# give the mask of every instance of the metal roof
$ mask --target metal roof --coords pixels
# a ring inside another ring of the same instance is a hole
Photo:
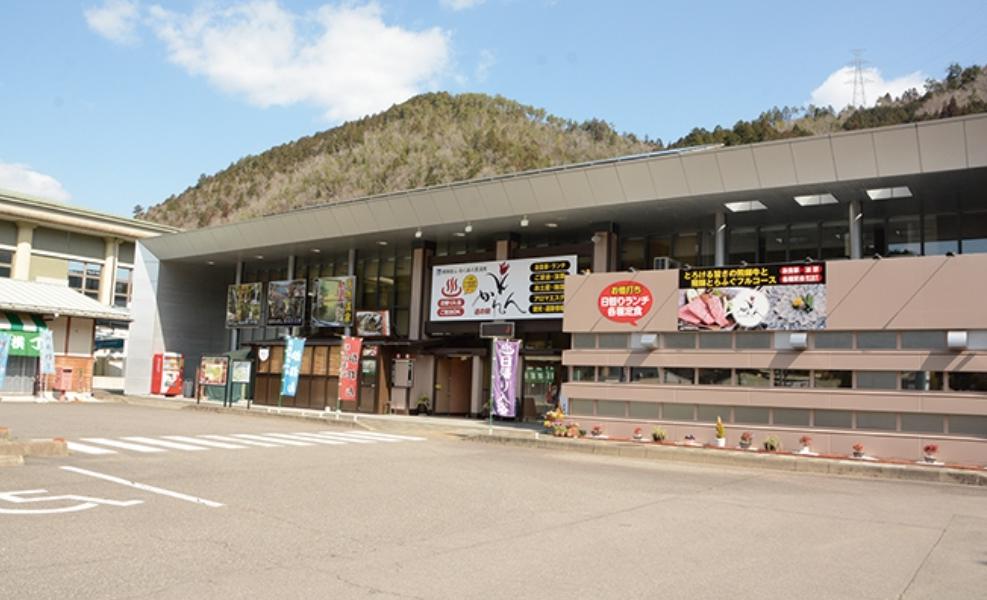
[[[428,236],[447,234],[470,223],[476,233],[490,227],[510,231],[520,216],[555,220],[578,213],[606,219],[619,212],[687,203],[750,199],[781,190],[809,189],[824,192],[836,184],[859,185],[953,171],[987,168],[987,113],[947,119],[736,146],[701,149],[596,162],[395,193],[301,209],[281,214],[148,239],[141,242],[159,259],[191,261],[248,259],[254,254],[306,252],[309,247],[330,240],[349,245],[359,238],[388,241],[407,239],[419,228]]]
[[[86,223],[92,224],[87,228],[113,227],[123,233],[129,233],[128,237],[140,238],[167,233],[175,233],[181,231],[179,228],[152,222],[128,218],[79,207],[4,189],[0,189],[0,214],[4,213],[3,205],[8,206],[12,209],[18,208],[37,211],[39,215],[39,220],[45,222],[43,214],[49,214],[72,218],[79,220],[81,229],[87,229]]]
[[[5,278],[0,278],[0,310],[5,311],[71,316],[122,321],[131,321],[130,313],[126,310],[107,306],[66,286]]]

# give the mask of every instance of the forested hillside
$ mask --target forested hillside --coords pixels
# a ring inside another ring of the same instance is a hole
[[[476,94],[427,93],[384,111],[244,158],[212,176],[203,175],[195,185],[149,209],[135,208],[135,216],[179,227],[193,228],[233,221],[309,205],[483,177],[663,149],[663,142],[616,132],[606,121],[594,119],[578,123],[505,98]],[[734,145],[987,112],[987,70],[976,65],[966,68],[953,64],[942,80],[928,79],[922,92],[912,88],[897,98],[881,97],[873,107],[862,109],[807,106],[774,108],[749,121],[738,121],[733,127],[697,128],[667,146],[671,149],[706,144]]]

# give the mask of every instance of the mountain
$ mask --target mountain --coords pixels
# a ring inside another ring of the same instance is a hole
[[[201,176],[197,184],[143,212],[135,211],[139,217],[188,229],[233,221],[309,205],[558,165],[657,150],[661,144],[616,133],[608,123],[594,119],[579,123],[549,115],[545,111],[503,98],[477,94],[427,93],[377,114],[272,148],[258,155],[245,157],[213,176]]]
[[[451,95],[443,92],[419,95],[380,113],[293,141],[241,159],[213,176],[202,175],[195,185],[146,210],[135,206],[134,216],[186,229],[236,221],[310,205],[572,163],[627,155],[663,149],[662,141],[618,133],[605,120],[593,119],[578,123],[505,98],[476,94]],[[704,144],[734,145],[927,120],[987,111],[987,69],[979,66],[963,67],[953,64],[942,80],[927,79],[922,93],[912,88],[897,98],[884,96],[871,108],[794,107],[774,108],[749,121],[738,121],[733,127],[697,128],[667,146],[671,149]]]

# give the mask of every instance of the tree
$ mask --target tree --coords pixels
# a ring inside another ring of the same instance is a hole
[[[142,205],[138,204],[133,207],[132,214],[133,218],[138,218],[142,217],[144,213],[144,209]]]

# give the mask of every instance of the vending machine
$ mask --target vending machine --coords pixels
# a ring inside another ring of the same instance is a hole
[[[162,394],[166,396],[182,395],[184,360],[182,354],[170,352],[158,353],[153,356],[151,390],[151,394]]]

